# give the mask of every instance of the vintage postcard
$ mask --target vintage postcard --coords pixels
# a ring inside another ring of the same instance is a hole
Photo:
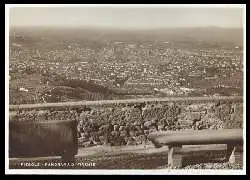
[[[178,174],[182,175],[193,174],[246,174],[245,103],[245,56],[245,27],[245,5],[80,5],[34,5],[30,4],[22,5],[6,4],[6,109],[5,174],[162,174],[167,175]]]

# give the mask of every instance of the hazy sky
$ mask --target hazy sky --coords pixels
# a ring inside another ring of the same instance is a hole
[[[92,7],[19,7],[15,7],[10,9],[10,26],[62,26],[70,27],[73,26],[93,27],[116,28],[158,28],[188,26],[188,27],[197,26],[209,26],[232,27],[243,27],[243,9],[239,8],[175,8],[138,8]]]

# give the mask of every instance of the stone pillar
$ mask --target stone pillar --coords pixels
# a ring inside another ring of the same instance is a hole
[[[182,148],[182,145],[169,145],[168,148],[169,148],[168,155],[168,167],[171,168],[181,168],[182,166],[182,156],[180,152]]]

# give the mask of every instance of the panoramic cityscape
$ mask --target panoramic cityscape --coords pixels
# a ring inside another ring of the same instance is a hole
[[[78,31],[65,29],[55,30],[57,34],[55,37],[52,32],[41,31],[41,28],[34,28],[32,33],[23,31],[17,28],[12,28],[10,35],[10,63],[9,67],[10,83],[10,104],[17,104],[89,100],[118,99],[126,98],[149,97],[188,96],[237,96],[243,94],[243,62],[242,29],[226,29],[214,28],[210,29],[202,28],[192,29],[194,33],[203,33],[195,39],[188,40],[189,37],[178,39],[178,35],[182,37],[185,33],[185,29],[180,30],[179,34],[174,34],[168,29],[162,30],[161,39],[155,42],[150,42],[146,36],[153,36],[153,32],[144,32],[146,37],[142,41],[139,35],[132,41],[126,32],[120,32],[124,40],[128,36],[128,41],[118,41],[110,36],[100,35],[101,31],[93,33],[83,29]],[[220,33],[225,36],[224,33],[236,37],[231,39],[221,40],[211,35],[213,31]],[[78,80],[84,83],[83,87],[78,87],[72,83],[70,87],[63,82],[63,78],[70,80]],[[101,90],[91,90],[91,85],[99,85]],[[57,85],[58,81],[54,81],[52,77],[56,77],[62,80],[61,84]],[[104,95],[101,88],[107,88],[110,92]],[[76,39],[71,38],[71,34],[75,34]],[[86,38],[80,34],[87,34]],[[173,41],[173,36],[177,36]],[[98,40],[94,39],[99,36]],[[158,32],[157,36],[161,36]]]

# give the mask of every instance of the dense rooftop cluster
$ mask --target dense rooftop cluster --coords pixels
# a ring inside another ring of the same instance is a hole
[[[60,76],[64,76],[68,79],[86,80],[110,88],[121,88],[131,92],[143,92],[152,96],[169,96],[202,95],[242,95],[243,73],[243,53],[241,48],[237,46],[225,47],[203,47],[199,48],[186,46],[182,47],[178,43],[165,41],[159,42],[127,42],[123,41],[99,42],[92,42],[88,44],[81,41],[72,42],[63,40],[52,46],[46,41],[41,40],[37,42],[27,43],[24,36],[16,36],[10,43],[10,79],[12,80],[20,74],[55,74]]]

